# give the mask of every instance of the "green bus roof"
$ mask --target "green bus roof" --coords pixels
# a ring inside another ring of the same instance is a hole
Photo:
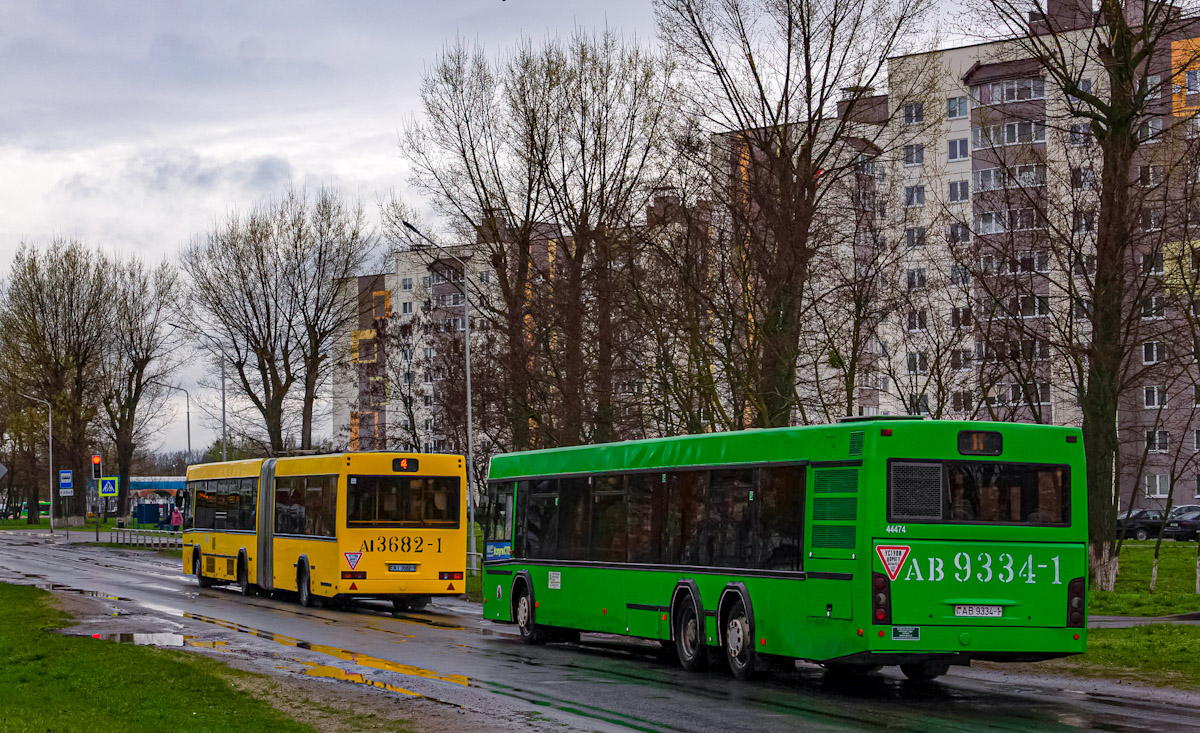
[[[892,429],[908,438],[895,444],[896,449],[927,453],[931,438],[951,436],[964,429],[999,430],[1008,438],[1016,438],[1015,452],[1025,455],[1033,453],[1049,431],[1079,435],[1079,428],[1018,423],[971,421],[925,420],[915,417],[910,419],[856,420],[831,424],[712,433],[538,450],[497,455],[490,460],[489,480],[498,480],[527,477],[695,466],[706,466],[793,461],[825,461],[848,460],[862,456],[851,452],[850,437],[855,431],[877,437],[881,429]],[[942,457],[957,457],[955,445],[937,441]]]

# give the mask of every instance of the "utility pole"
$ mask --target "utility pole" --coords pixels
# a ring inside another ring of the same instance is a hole
[[[222,354],[221,361],[221,390],[222,410],[221,414],[222,436],[222,461],[227,461],[227,443],[226,420],[226,368],[224,356]]]
[[[469,532],[468,537],[468,549],[471,569],[476,570],[476,542],[475,519],[473,445],[472,395],[471,384],[471,342],[469,284],[468,269],[466,263],[447,249],[424,234],[408,222],[402,220],[402,225],[456,261],[462,269],[463,280],[461,288],[464,296],[464,311],[466,394],[467,475],[468,481],[467,491]]]
[[[188,463],[192,463],[192,446],[190,436],[190,393],[184,388],[168,384],[156,382],[157,385],[171,390],[182,391],[185,395],[185,408],[187,439]]]
[[[51,534],[53,534],[55,526],[54,519],[56,505],[55,496],[52,431],[53,433],[52,407],[50,401],[23,394],[27,398],[46,405],[48,413],[48,451],[49,473],[50,505],[50,514],[49,521]],[[40,521],[40,502],[38,506],[31,506],[29,510],[33,511]]]

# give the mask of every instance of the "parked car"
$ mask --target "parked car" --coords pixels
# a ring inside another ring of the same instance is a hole
[[[1186,505],[1173,506],[1168,515],[1168,519],[1172,519],[1184,514],[1194,512],[1200,512],[1200,504],[1186,504]]]
[[[1117,526],[1117,535],[1142,540],[1158,533],[1163,523],[1163,511],[1154,509],[1129,511],[1124,517],[1118,517]]]
[[[1163,530],[1163,537],[1179,540],[1196,540],[1200,531],[1200,511],[1193,511],[1168,518],[1166,525]]]

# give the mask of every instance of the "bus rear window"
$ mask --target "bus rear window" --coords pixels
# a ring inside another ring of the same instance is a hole
[[[350,476],[348,480],[347,509],[347,527],[368,527],[391,526],[449,529],[459,527],[459,479],[454,477],[368,476]]]
[[[1069,500],[1070,490],[1069,469],[1065,466],[973,461],[920,462],[915,461],[891,461],[889,468],[889,521],[939,523],[1065,525],[1070,523]]]

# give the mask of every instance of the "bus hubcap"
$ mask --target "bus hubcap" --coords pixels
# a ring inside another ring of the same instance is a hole
[[[528,626],[529,612],[529,605],[527,596],[522,596],[518,603],[517,620],[519,625],[524,628]]]
[[[698,625],[695,617],[690,617],[685,621],[683,638],[685,649],[690,653],[697,647]]]
[[[733,657],[739,657],[743,652],[745,645],[745,631],[743,627],[744,621],[744,617],[739,617],[731,620],[728,626],[726,635],[729,654]]]

